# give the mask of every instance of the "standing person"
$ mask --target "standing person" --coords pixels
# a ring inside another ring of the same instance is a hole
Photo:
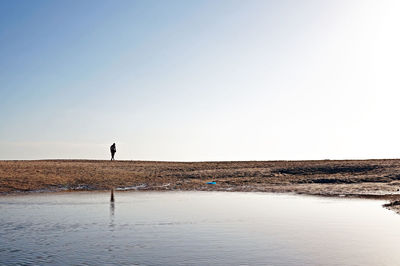
[[[115,157],[114,156],[116,152],[116,147],[115,143],[113,143],[110,148],[111,156],[111,161],[116,159],[113,158]]]

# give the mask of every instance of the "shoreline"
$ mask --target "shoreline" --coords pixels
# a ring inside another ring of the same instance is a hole
[[[166,162],[132,161],[61,160],[13,161],[0,161],[0,195],[15,195],[29,193],[52,192],[94,191],[104,191],[113,188],[117,191],[213,191],[288,193],[328,197],[364,198],[390,201],[383,206],[400,214],[400,159],[387,159],[385,160],[332,160],[310,161],[280,161],[216,162]],[[216,182],[211,184],[207,182]]]
[[[299,192],[292,189],[286,190],[252,190],[232,189],[228,190],[214,189],[206,189],[202,190],[196,189],[187,190],[177,189],[162,189],[164,190],[148,188],[143,189],[139,188],[138,189],[116,188],[115,191],[120,193],[129,192],[224,192],[228,192],[236,193],[234,192],[262,193],[281,194],[305,196],[326,197],[330,198],[355,199],[384,200],[389,201],[381,206],[400,215],[400,194],[385,194],[381,195],[367,194],[332,194]],[[20,191],[4,192],[0,193],[0,197],[3,196],[20,196],[33,194],[50,193],[68,193],[91,192],[109,192],[109,190],[101,189],[53,189],[43,189],[41,190]]]

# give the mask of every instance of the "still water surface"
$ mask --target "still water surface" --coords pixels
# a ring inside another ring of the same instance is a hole
[[[105,265],[321,265],[400,265],[400,216],[381,207],[382,201],[354,199],[321,198],[317,197],[260,193],[196,192],[117,192],[115,205],[109,203],[109,193],[98,192],[82,193],[58,193],[0,197],[0,264]]]

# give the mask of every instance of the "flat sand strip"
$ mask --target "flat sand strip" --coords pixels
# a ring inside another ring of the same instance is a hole
[[[117,190],[190,190],[215,191],[254,191],[277,192],[291,192],[305,194],[329,196],[356,196],[391,200],[393,204],[388,207],[397,211],[398,205],[393,202],[400,200],[400,160],[396,159],[389,160],[331,160],[309,161],[248,161],[226,162],[168,162],[146,161],[114,161],[88,160],[45,160],[23,161],[0,161],[0,194],[17,192],[75,190],[103,190],[113,188]]]

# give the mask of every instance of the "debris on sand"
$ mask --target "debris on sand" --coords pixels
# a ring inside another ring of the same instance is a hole
[[[395,201],[385,204],[383,204],[383,207],[389,208],[388,207],[400,206],[400,201]]]
[[[116,188],[116,190],[121,191],[135,190],[139,190],[147,187],[147,185],[145,184],[141,184],[136,186],[120,187]]]
[[[395,212],[399,214],[400,214],[400,202],[399,200],[395,200],[390,202],[386,204],[381,205],[383,206],[383,207]]]

